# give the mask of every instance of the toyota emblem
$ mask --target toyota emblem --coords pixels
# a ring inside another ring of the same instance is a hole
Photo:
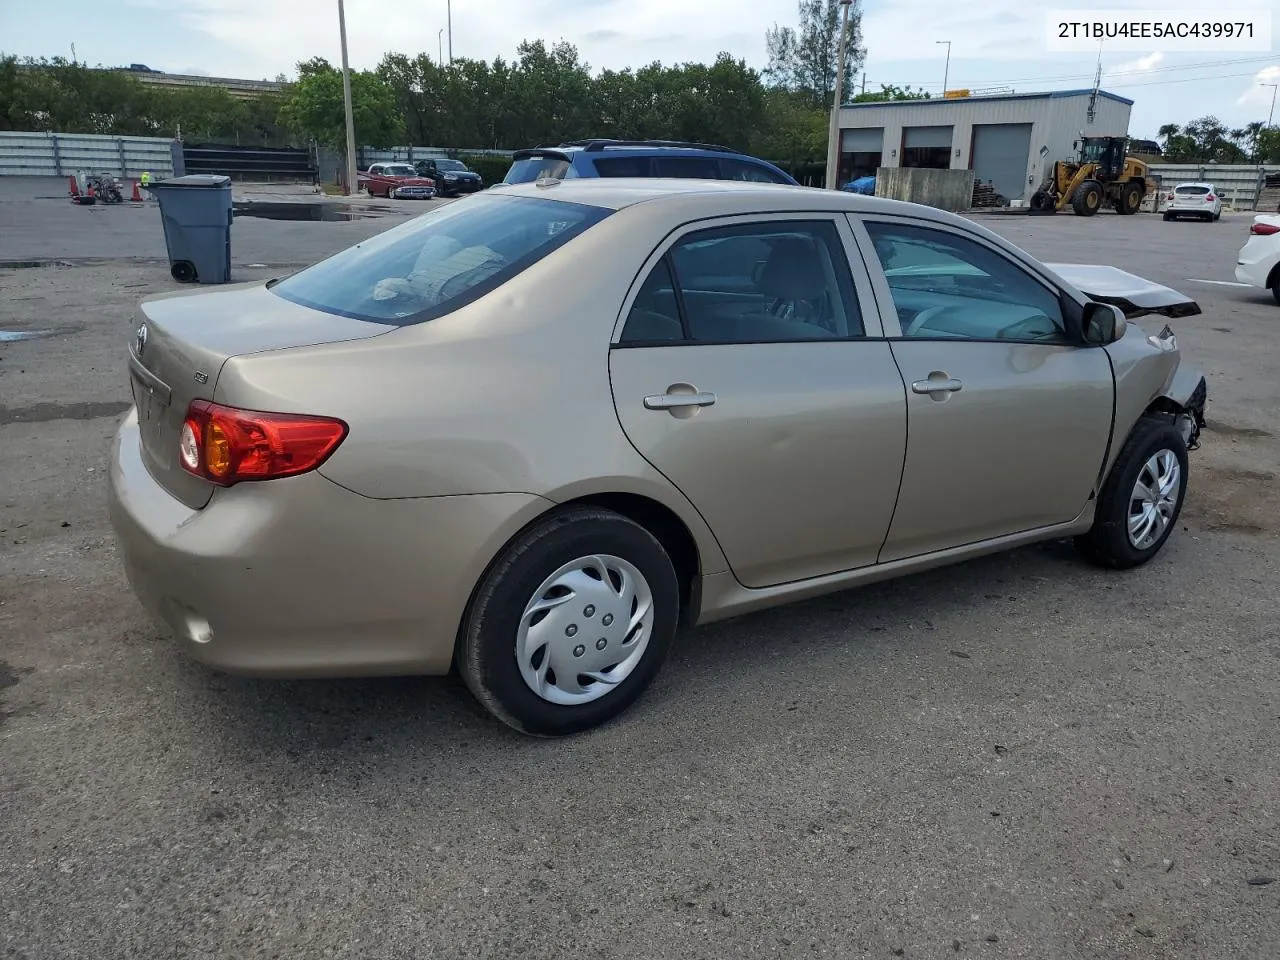
[[[136,351],[139,358],[142,357],[148,338],[148,331],[146,323],[142,323],[137,329],[135,339]]]

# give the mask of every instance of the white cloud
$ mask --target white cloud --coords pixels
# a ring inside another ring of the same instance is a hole
[[[722,49],[761,67],[765,58],[764,32],[773,22],[788,23],[795,18],[795,0],[755,0],[746,13],[740,0],[645,0],[527,0],[500,7],[460,2],[452,3],[453,56],[487,60],[500,56],[511,59],[521,39],[566,40],[577,45],[581,57],[595,69],[639,66],[658,59],[668,63],[690,60],[710,61]],[[340,59],[336,4],[311,0],[189,0],[168,13],[226,48],[233,61],[217,72],[257,77],[292,71],[297,61],[319,55],[336,64]],[[353,66],[371,69],[386,51],[439,55],[438,31],[446,26],[446,0],[415,4],[382,4],[369,0],[345,0],[349,55]],[[159,8],[163,0],[145,0]]]
[[[1273,65],[1263,69],[1256,74],[1253,80],[1236,101],[1238,106],[1266,106],[1271,103],[1274,91],[1268,84],[1280,84],[1280,65]]]
[[[1114,77],[1118,78],[1122,76],[1145,72],[1151,70],[1163,61],[1164,54],[1158,51],[1139,58],[1121,63],[1104,71],[1104,77]]]

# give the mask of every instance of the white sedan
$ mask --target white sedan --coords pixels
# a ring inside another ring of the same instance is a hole
[[[1247,240],[1238,255],[1235,273],[1237,281],[1257,287],[1270,289],[1277,302],[1280,303],[1280,215],[1260,214],[1254,217]]]
[[[1178,183],[1165,197],[1166,203],[1163,219],[1168,221],[1182,217],[1193,217],[1213,222],[1220,218],[1222,209],[1222,198],[1212,184],[1203,182]]]

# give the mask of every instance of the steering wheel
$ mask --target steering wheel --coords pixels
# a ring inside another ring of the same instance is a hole
[[[1021,329],[1031,327],[1028,333],[1033,334],[1033,339],[1046,339],[1052,335],[1044,330],[1043,322],[1047,321],[1055,332],[1056,327],[1049,318],[1043,315],[1037,315],[1024,318],[997,331],[996,339],[1005,339],[1016,336]]]
[[[915,315],[903,332],[904,336],[909,337],[914,336],[926,322],[939,314],[946,309],[946,305],[939,305],[926,308]]]

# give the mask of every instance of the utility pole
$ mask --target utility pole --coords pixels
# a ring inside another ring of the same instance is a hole
[[[1273,94],[1267,124],[1267,129],[1272,126],[1276,101],[1276,94],[1278,89],[1280,89],[1280,84],[1274,83],[1264,83],[1263,86],[1270,86],[1273,90]]]
[[[443,40],[444,28],[440,28],[438,32],[438,63],[442,69],[444,65],[443,50]]]
[[[948,88],[949,70],[949,63],[952,41],[947,40],[943,41],[935,41],[936,44],[945,44],[947,48],[944,70],[943,97],[945,97]]]
[[[829,136],[825,182],[826,189],[838,189],[838,167],[840,152],[840,138],[839,113],[843,97],[843,83],[845,71],[849,11],[853,0],[838,0],[842,9],[841,28],[832,105],[829,123]]]
[[[447,15],[448,49],[449,64],[451,67],[453,62],[452,51],[452,39],[451,16],[451,0],[447,0]]]
[[[349,64],[343,0],[338,0],[338,9],[340,30],[342,65],[346,144],[346,182],[344,191],[348,196],[358,191],[358,182],[356,168],[355,141]]]

